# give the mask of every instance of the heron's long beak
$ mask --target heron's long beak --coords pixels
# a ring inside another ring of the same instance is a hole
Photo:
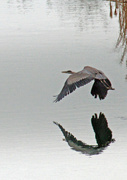
[[[73,72],[70,70],[66,71],[62,71],[62,73],[74,74],[76,72]]]
[[[68,71],[62,71],[62,73],[68,73]]]

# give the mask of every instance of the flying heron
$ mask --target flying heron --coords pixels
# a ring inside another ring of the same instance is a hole
[[[87,84],[93,80],[94,80],[94,83],[91,90],[91,93],[96,99],[98,95],[100,100],[105,98],[107,94],[108,90],[114,90],[114,87],[113,89],[110,81],[105,74],[101,71],[95,68],[89,66],[85,66],[82,70],[78,72],[74,72],[70,70],[66,71],[62,71],[62,73],[66,73],[71,74],[67,79],[60,93],[61,94],[58,94],[54,102],[57,102],[61,100],[66,96],[71,93],[77,88],[78,88]]]

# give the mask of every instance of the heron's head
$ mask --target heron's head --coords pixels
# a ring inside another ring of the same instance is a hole
[[[75,73],[70,70],[67,71],[62,71],[62,73],[74,74]]]

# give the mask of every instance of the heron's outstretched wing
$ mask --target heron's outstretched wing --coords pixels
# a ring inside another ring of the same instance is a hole
[[[59,101],[67,95],[73,92],[74,90],[75,92],[75,89],[85,85],[94,79],[94,78],[93,74],[84,73],[83,74],[81,70],[80,72],[70,75],[69,77],[66,81],[60,93],[57,97],[54,102],[58,102]]]
[[[92,155],[99,154],[103,151],[105,147],[101,147],[99,149],[98,146],[94,145],[89,145],[85,143],[80,140],[79,140],[72,134],[64,129],[59,123],[55,122],[53,123],[55,124],[59,127],[63,134],[65,138],[65,140],[68,144],[73,150],[82,152],[83,154]]]
[[[100,113],[99,117],[98,119],[97,114],[94,115],[91,120],[92,125],[94,130],[97,143],[99,147],[103,147],[108,145],[112,140],[112,131],[109,129],[107,121],[104,115],[105,114]]]
[[[77,140],[77,139],[74,135],[67,131],[62,127],[63,126],[56,122],[53,123],[55,124],[59,127],[63,134],[65,138],[66,142],[68,142],[69,146],[71,146],[73,149],[75,146],[75,149],[77,145],[77,149],[79,147],[86,148],[84,147],[88,147],[90,146],[80,140]]]

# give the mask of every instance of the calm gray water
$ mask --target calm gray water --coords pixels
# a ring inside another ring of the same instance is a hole
[[[103,0],[12,0],[6,0],[1,2],[0,11],[0,20],[1,24],[0,29],[0,179],[5,180],[36,180],[57,180],[76,179],[96,180],[100,179],[111,180],[124,180],[127,175],[127,84],[126,73],[127,75],[126,62],[127,57],[126,52],[126,29],[127,15],[125,12],[127,5]],[[90,91],[92,83],[79,89],[58,103],[53,103],[55,95],[59,93],[68,75],[60,73],[61,71],[70,69],[76,71],[80,71],[86,64],[102,70],[111,80],[115,91],[110,91],[105,100],[101,101],[92,97]],[[91,125],[91,118],[94,113],[98,113],[103,112],[107,118],[108,124],[116,141],[106,148],[101,154],[91,156],[71,149],[63,139],[63,135],[58,127],[52,123],[54,121],[60,123],[64,128],[75,136],[85,142],[92,145],[96,145],[95,135]]]

